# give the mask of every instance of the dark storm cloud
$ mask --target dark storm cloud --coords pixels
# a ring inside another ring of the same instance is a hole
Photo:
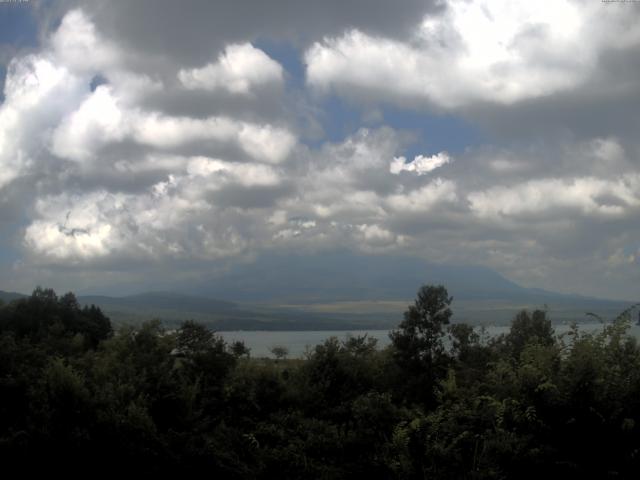
[[[269,187],[258,187],[226,186],[214,192],[209,195],[209,201],[213,204],[220,208],[231,207],[236,207],[242,209],[271,209],[277,204],[278,200],[291,195],[294,191],[294,186],[290,183],[281,185]]]
[[[200,0],[179,2],[167,0],[142,0],[134,2],[98,2],[86,6],[101,30],[109,37],[117,39],[129,48],[152,55],[169,56],[182,64],[195,66],[214,57],[223,46],[229,43],[251,41],[262,37],[292,41],[303,46],[311,41],[324,36],[338,34],[348,28],[357,28],[377,34],[394,37],[404,37],[426,13],[440,8],[435,1],[415,0],[403,1],[401,7],[386,0],[332,0],[323,2],[291,0],[259,1],[249,0]]]
[[[520,141],[530,141],[539,138],[549,138],[553,140],[570,134],[578,138],[585,138],[617,136],[627,145],[634,146],[640,126],[640,86],[636,79],[640,77],[640,55],[636,52],[623,52],[618,52],[604,58],[599,71],[606,71],[608,75],[600,75],[581,87],[569,91],[557,92],[543,98],[524,101],[516,105],[504,107],[489,104],[475,105],[467,109],[464,115],[501,142]]]

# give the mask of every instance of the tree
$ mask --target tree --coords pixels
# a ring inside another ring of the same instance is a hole
[[[510,331],[504,338],[505,345],[515,359],[518,357],[528,343],[535,343],[544,346],[549,346],[555,344],[554,331],[550,319],[547,318],[546,311],[540,310],[536,310],[531,314],[525,310],[521,310],[516,316],[512,322]]]
[[[234,341],[228,347],[230,352],[234,357],[238,358],[245,357],[250,358],[250,348],[247,347],[243,341]]]
[[[233,354],[228,352],[226,343],[222,337],[216,334],[204,325],[191,321],[185,321],[177,331],[176,342],[176,353],[182,355],[181,363],[185,377],[198,393],[203,411],[210,413],[218,411],[222,397],[222,392],[225,379],[236,363],[237,359]]]
[[[419,289],[415,302],[404,314],[404,320],[399,324],[399,329],[391,332],[390,336],[394,349],[394,356],[396,361],[411,381],[404,383],[410,398],[431,404],[434,398],[433,393],[438,379],[443,377],[446,372],[446,355],[442,339],[445,333],[443,327],[449,323],[452,313],[449,307],[452,301],[445,287],[441,285],[436,286],[426,285]]]
[[[209,350],[219,348],[217,344],[219,340],[209,328],[202,324],[197,323],[191,320],[183,322],[177,332],[177,347],[180,352],[188,357],[205,353]]]
[[[275,346],[274,346],[269,349],[271,353],[275,356],[277,360],[284,359],[289,355],[289,351],[287,347],[278,345],[277,345]]]
[[[27,338],[34,343],[41,343],[49,349],[60,353],[64,351],[78,349],[82,350],[95,349],[99,343],[111,337],[113,332],[109,318],[105,316],[99,308],[93,305],[89,307],[80,308],[80,304],[73,293],[67,293],[59,298],[52,289],[44,289],[37,287],[31,296],[13,301],[0,312],[0,331],[12,331],[19,338]]]
[[[457,324],[450,325],[448,330],[452,343],[452,352],[459,358],[465,357],[471,347],[479,342],[479,335],[474,330],[472,326],[464,323],[459,323]]]

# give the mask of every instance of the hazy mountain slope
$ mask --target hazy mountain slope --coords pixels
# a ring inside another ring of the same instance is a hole
[[[96,296],[81,296],[77,298],[82,305],[96,304],[116,323],[137,323],[150,319],[157,318],[171,326],[176,326],[184,320],[193,320],[205,323],[217,330],[327,330],[385,328],[389,323],[375,316],[366,316],[354,314],[344,314],[336,315],[317,313],[295,309],[284,309],[261,306],[240,306],[234,303],[189,295],[164,292],[150,292],[124,297]]]
[[[106,307],[128,307],[142,309],[167,309],[192,312],[209,313],[224,313],[236,311],[237,307],[235,303],[213,299],[206,297],[200,297],[170,292],[147,292],[139,294],[121,297],[101,296],[80,296],[79,299],[83,304],[94,304]]]
[[[412,258],[397,256],[356,255],[345,253],[301,256],[273,256],[260,258],[255,262],[236,266],[227,272],[190,287],[190,292],[194,294],[243,302],[296,303],[295,304],[346,301],[413,299],[420,286],[424,284],[444,284],[456,300],[490,300],[520,302],[543,302],[552,300],[558,302],[601,301],[573,295],[567,295],[522,287],[487,267],[434,264]]]
[[[547,308],[555,321],[584,320],[586,312],[594,312],[606,318],[612,318],[628,306],[628,302],[612,301],[524,288],[486,267],[445,265],[434,264],[412,258],[335,253],[319,255],[263,257],[252,263],[238,265],[223,273],[196,284],[176,286],[173,292],[158,291],[120,297],[94,295],[78,296],[81,304],[97,304],[116,322],[135,323],[157,317],[173,325],[189,318],[205,322],[217,329],[287,330],[374,328],[386,328],[396,326],[408,304],[412,301],[419,287],[424,284],[444,284],[453,297],[454,320],[475,323],[507,324],[520,309]],[[11,300],[21,295],[16,293],[0,292],[0,299]]]
[[[14,300],[25,297],[26,295],[20,293],[12,292],[8,292],[0,290],[0,301],[7,303]]]

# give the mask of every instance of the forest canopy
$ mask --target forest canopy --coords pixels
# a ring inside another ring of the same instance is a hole
[[[6,468],[16,467],[23,471],[90,471],[188,475],[203,471],[226,478],[414,478],[461,479],[539,478],[544,475],[590,478],[636,478],[640,463],[640,348],[629,332],[629,311],[594,333],[583,333],[575,324],[565,336],[556,335],[546,311],[521,312],[514,318],[509,333],[490,338],[468,325],[453,322],[450,297],[443,286],[423,286],[391,337],[391,345],[381,350],[370,336],[331,338],[309,350],[304,359],[288,358],[285,346],[274,359],[254,358],[241,342],[230,344],[206,326],[190,321],[171,331],[157,321],[115,329],[98,307],[81,307],[72,293],[60,296],[48,289],[36,289],[30,297],[0,305],[0,458]]]

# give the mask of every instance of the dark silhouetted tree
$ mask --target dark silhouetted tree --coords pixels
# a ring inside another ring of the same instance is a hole
[[[548,319],[545,311],[541,310],[536,310],[531,314],[524,310],[517,314],[512,322],[510,331],[504,338],[505,345],[512,355],[517,358],[527,344],[533,343],[545,346],[553,345],[555,341],[554,336],[554,331],[550,319]]]
[[[443,342],[444,326],[449,324],[452,313],[450,306],[452,299],[444,286],[436,286],[424,285],[418,292],[414,305],[409,306],[398,329],[391,332],[390,336],[394,349],[394,358],[407,378],[402,384],[410,400],[420,401],[432,406],[437,381],[445,375],[447,359]]]

